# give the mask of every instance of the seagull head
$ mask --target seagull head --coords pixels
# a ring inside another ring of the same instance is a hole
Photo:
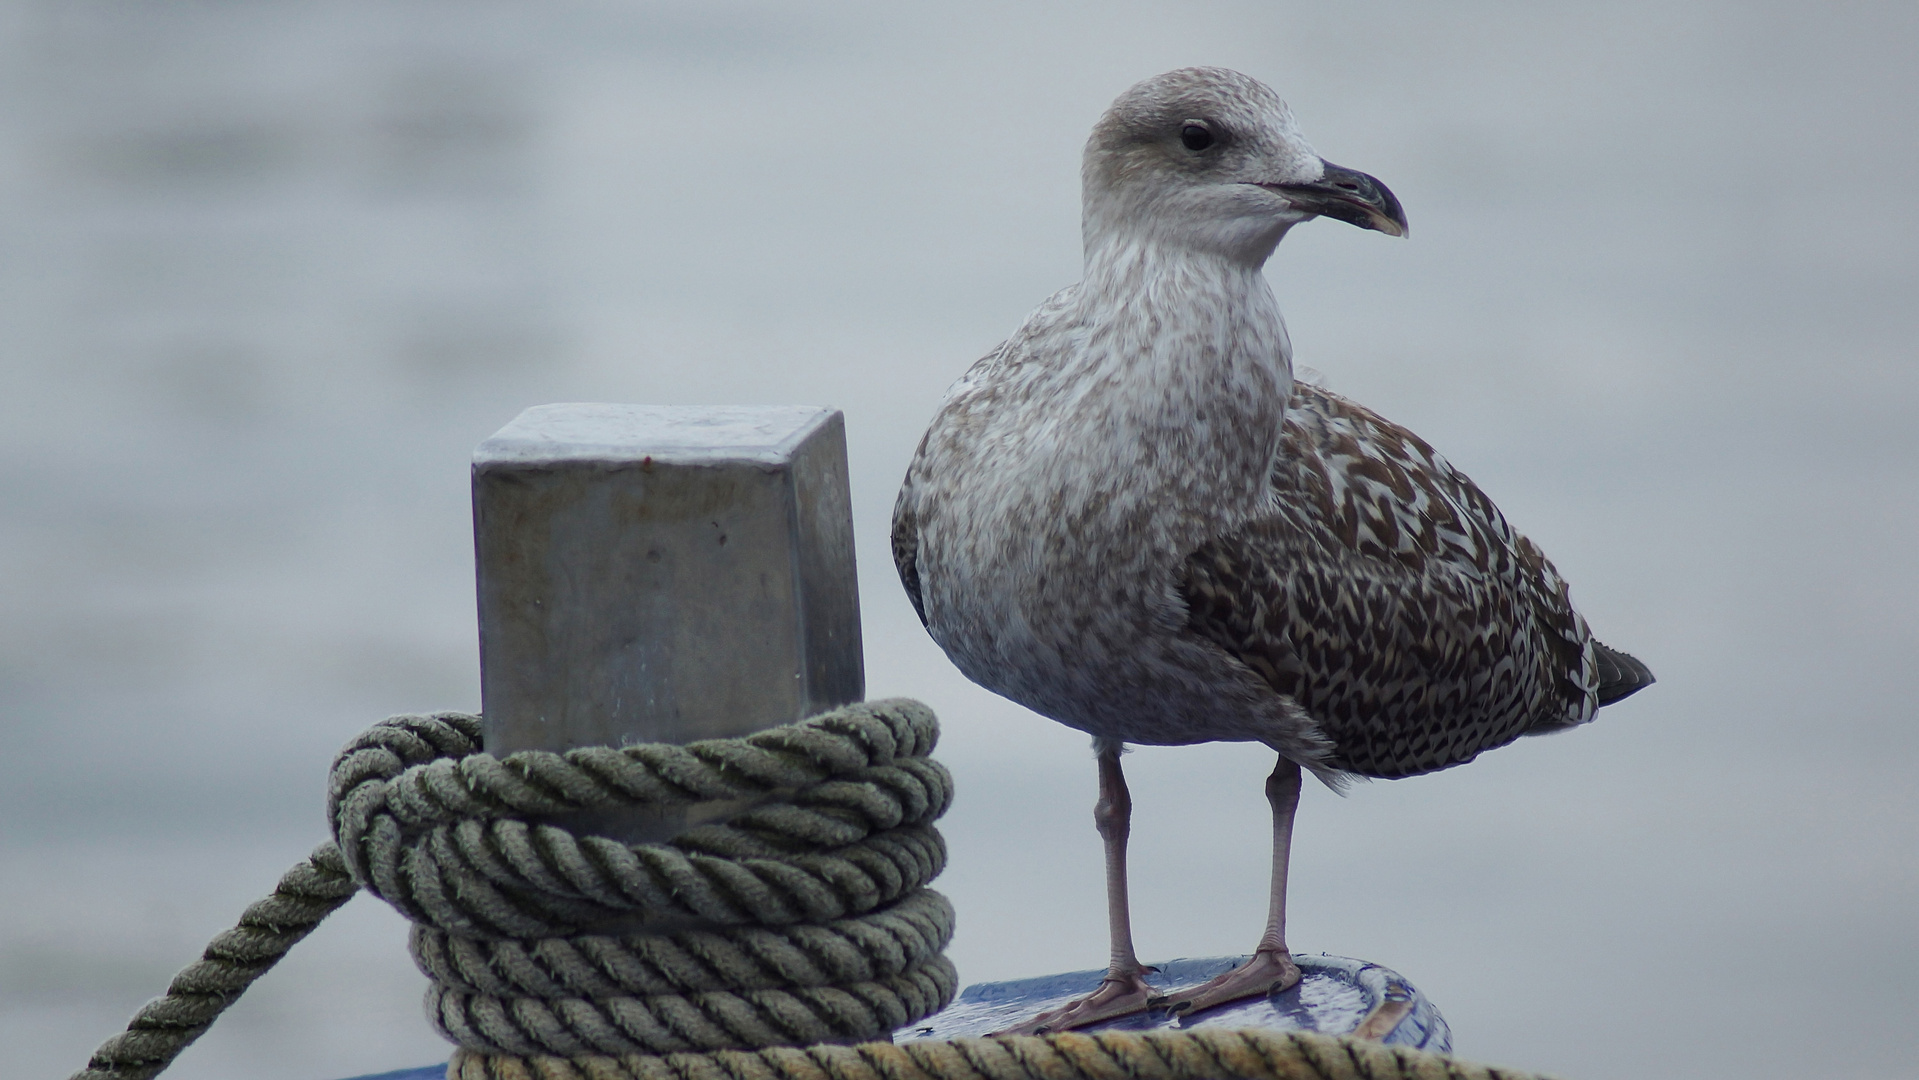
[[[1291,226],[1319,215],[1396,236],[1407,235],[1406,216],[1392,192],[1374,177],[1327,162],[1316,154],[1301,134],[1286,104],[1264,83],[1226,68],[1196,67],[1173,71],[1139,82],[1116,99],[1095,126],[1086,146],[1083,165],[1083,227],[1088,255],[1115,243],[1176,247],[1261,265]]]

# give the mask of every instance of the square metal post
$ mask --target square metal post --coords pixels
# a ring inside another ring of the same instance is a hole
[[[492,753],[737,736],[803,718],[863,697],[863,665],[842,415],[818,407],[668,407],[604,404],[556,404],[530,408],[476,449],[472,470],[486,747]]]

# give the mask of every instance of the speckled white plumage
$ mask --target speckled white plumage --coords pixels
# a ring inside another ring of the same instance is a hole
[[[1257,267],[1199,255],[1180,259],[1137,243],[1105,246],[1090,260],[1086,282],[1057,294],[951,389],[913,464],[901,499],[917,521],[921,599],[929,630],[969,679],[1090,734],[1144,744],[1254,739],[1311,762],[1323,755],[1309,721],[1216,648],[1182,632],[1186,611],[1174,588],[1179,562],[1204,540],[1261,513],[1267,505],[1291,370],[1288,342],[1276,303]]]

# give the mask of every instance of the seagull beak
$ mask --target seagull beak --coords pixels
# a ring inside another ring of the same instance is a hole
[[[1318,180],[1301,184],[1266,184],[1260,185],[1285,196],[1295,208],[1308,213],[1332,218],[1397,237],[1405,237],[1408,232],[1407,220],[1398,200],[1385,185],[1370,175],[1322,161],[1323,173]]]

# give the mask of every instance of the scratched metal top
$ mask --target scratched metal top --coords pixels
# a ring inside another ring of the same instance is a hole
[[[1441,1052],[1450,1050],[1450,1030],[1437,1008],[1401,976],[1376,964],[1323,954],[1295,955],[1303,977],[1298,985],[1278,994],[1228,1004],[1179,1020],[1160,1008],[1094,1025],[1082,1030],[1146,1030],[1208,1027],[1350,1033],[1381,1005],[1408,1006],[1404,1016],[1384,1035],[1383,1042]],[[996,1031],[1096,989],[1104,970],[1089,970],[1014,981],[976,984],[965,988],[950,1007],[920,1024],[895,1032],[895,1042],[977,1036]],[[1237,965],[1245,956],[1174,960],[1160,964],[1147,980],[1155,989],[1169,990],[1202,982]],[[434,1065],[362,1077],[357,1080],[443,1080],[445,1065]]]

